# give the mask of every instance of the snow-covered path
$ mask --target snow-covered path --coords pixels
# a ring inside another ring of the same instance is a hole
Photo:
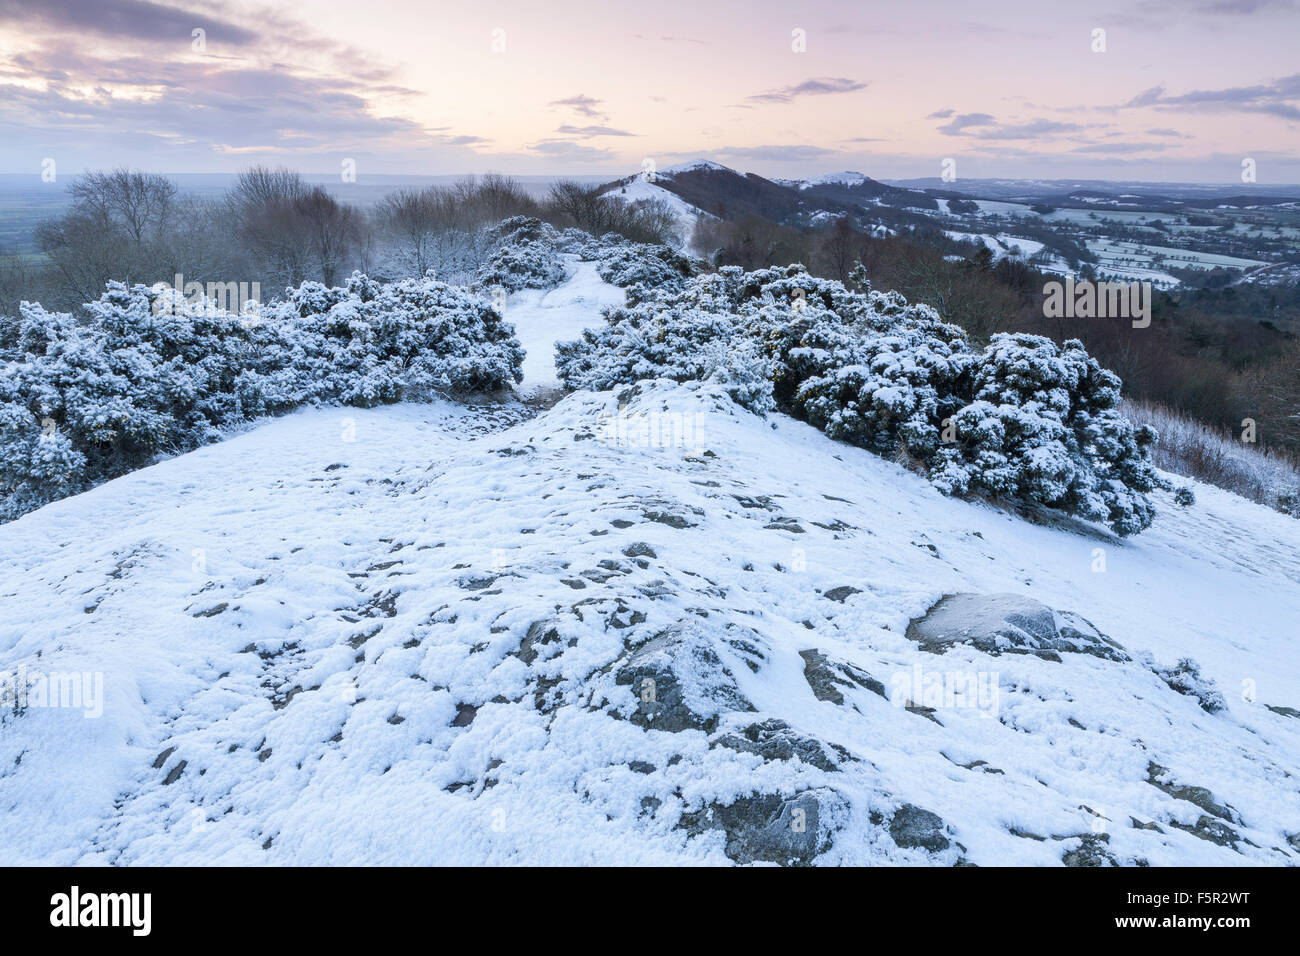
[[[509,296],[506,305],[506,318],[515,325],[517,335],[525,350],[524,379],[521,389],[525,394],[559,385],[554,362],[555,342],[577,339],[584,329],[600,323],[599,311],[603,306],[623,305],[626,297],[623,290],[604,282],[597,273],[597,263],[580,261],[576,255],[565,254],[571,273],[567,281],[555,288],[546,290],[526,289]]]

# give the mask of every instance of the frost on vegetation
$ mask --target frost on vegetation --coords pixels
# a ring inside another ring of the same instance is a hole
[[[1155,430],[1132,424],[1119,413],[1120,379],[1097,363],[1076,339],[1059,346],[1043,336],[998,334],[981,350],[927,305],[909,304],[900,294],[875,292],[859,271],[853,288],[808,274],[801,265],[750,272],[728,266],[605,312],[605,325],[557,348],[557,369],[568,388],[600,390],[643,379],[704,380],[726,382],[733,399],[758,412],[779,406],[835,438],[886,455],[916,462],[944,493],[1025,501],[1105,524],[1123,536],[1148,528],[1155,509],[1146,493],[1167,486],[1149,461]]]
[[[341,288],[310,281],[286,292],[286,299],[237,316],[148,286],[110,283],[102,297],[86,306],[87,323],[25,302],[17,318],[0,317],[0,517],[5,520],[148,463],[161,454],[177,453],[217,439],[224,428],[252,418],[322,401],[368,406],[441,392],[492,391],[520,381],[523,352],[512,328],[483,297],[424,276],[383,284],[356,272]]]
[[[476,284],[481,289],[488,290],[499,286],[507,292],[515,292],[525,288],[551,288],[563,282],[568,275],[561,253],[562,235],[551,226],[534,218],[513,217],[502,221],[488,233],[496,241],[495,249],[479,271]]]
[[[1202,675],[1198,664],[1194,659],[1184,657],[1172,666],[1152,666],[1153,671],[1172,689],[1179,693],[1196,699],[1201,708],[1210,713],[1215,713],[1225,710],[1227,706],[1225,699],[1213,680]]]

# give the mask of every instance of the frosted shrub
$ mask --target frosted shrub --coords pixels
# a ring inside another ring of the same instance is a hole
[[[820,320],[820,305],[811,322],[806,316],[788,325],[784,361],[792,411],[833,437],[886,455],[902,443],[913,457],[929,456],[939,446],[941,422],[955,407],[954,385],[969,358],[959,330],[925,318],[919,325],[902,316],[893,328],[878,332],[870,323],[837,324]]]
[[[1192,697],[1198,702],[1202,709],[1210,713],[1216,713],[1225,710],[1227,706],[1226,700],[1211,678],[1202,675],[1198,663],[1190,658],[1181,658],[1174,666],[1165,666],[1151,665],[1154,672],[1172,689],[1181,694]]]
[[[287,292],[287,299],[248,315],[232,316],[204,302],[190,303],[173,291],[111,283],[100,299],[86,306],[89,323],[24,302],[18,318],[0,317],[0,520],[10,519],[46,503],[147,464],[162,454],[178,453],[219,438],[222,428],[261,414],[285,411],[306,403],[329,401],[365,406],[438,392],[499,390],[521,380],[523,352],[512,328],[484,298],[426,277],[384,284],[355,273],[342,288],[309,282]]]
[[[562,236],[553,227],[536,219],[524,217],[513,217],[503,221],[490,231],[489,235],[496,244],[495,249],[479,271],[476,282],[478,288],[485,291],[498,286],[511,293],[525,288],[553,288],[566,280],[567,272],[561,254]]]
[[[1155,430],[1131,425],[1118,411],[1120,383],[1073,339],[1059,348],[1047,338],[998,334],[984,350],[974,349],[960,328],[946,323],[928,306],[908,304],[900,294],[876,292],[859,276],[860,291],[808,275],[801,265],[744,272],[735,266],[686,280],[679,290],[662,291],[628,307],[605,310],[606,325],[558,347],[557,368],[567,387],[597,390],[649,378],[726,380],[736,401],[759,412],[775,405],[821,429],[832,438],[918,463],[943,492],[1027,501],[1107,524],[1121,536],[1138,532],[1150,525],[1155,509],[1145,493],[1166,486],[1149,461]]]
[[[147,463],[160,453],[182,450],[215,438],[220,427],[242,417],[233,386],[255,349],[248,329],[237,318],[199,306],[191,306],[171,290],[161,294],[145,287],[110,283],[103,297],[85,307],[92,322],[80,326],[66,314],[50,314],[37,304],[22,303],[19,320],[0,319],[6,366],[0,380],[0,511],[5,519]]]
[[[253,412],[278,412],[307,402],[330,401],[363,406],[427,396],[432,391],[479,391],[503,389],[521,380],[523,353],[512,327],[480,296],[428,277],[406,279],[384,285],[356,272],[343,287],[330,289],[312,281],[288,292],[287,299],[268,312],[261,368],[241,381],[241,397]]]
[[[666,246],[634,243],[612,235],[605,237],[595,256],[598,262],[597,271],[605,281],[627,290],[629,303],[634,304],[652,298],[659,293],[680,292],[686,281],[699,273],[698,263]]]
[[[668,378],[677,381],[710,380],[725,382],[732,397],[745,406],[760,411],[772,407],[769,364],[755,344],[737,335],[732,317],[691,306],[670,311],[644,303],[636,306],[606,310],[607,326],[585,330],[583,340],[557,344],[557,372],[568,387],[599,390],[644,379]]]
[[[1069,340],[1060,349],[1046,337],[1000,334],[969,365],[958,392],[970,400],[951,417],[953,440],[942,447],[930,462],[932,478],[941,489],[954,494],[979,493],[1033,502],[1110,525],[1119,534],[1133,534],[1148,527],[1155,511],[1144,493],[1165,486],[1150,463],[1148,450],[1156,437],[1153,429],[1134,426],[1119,413],[1120,380],[1090,357],[1079,340]]]

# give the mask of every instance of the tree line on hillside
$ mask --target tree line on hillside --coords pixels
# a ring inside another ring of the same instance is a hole
[[[496,174],[466,178],[453,184],[397,189],[370,208],[357,207],[289,169],[257,166],[240,173],[225,194],[215,199],[188,195],[165,175],[123,169],[87,172],[69,185],[70,207],[65,214],[40,224],[34,234],[44,262],[9,256],[0,261],[0,314],[16,315],[20,301],[39,301],[48,308],[73,311],[98,298],[109,281],[137,284],[172,283],[178,273],[189,283],[257,283],[266,298],[309,280],[336,286],[356,269],[385,280],[424,275],[430,269],[454,281],[469,281],[493,249],[486,228],[512,216],[536,217],[559,227],[577,227],[596,234],[613,232],[635,241],[680,243],[677,220],[668,204],[659,200],[628,201],[571,180],[556,181],[544,197],[534,198],[513,178]]]

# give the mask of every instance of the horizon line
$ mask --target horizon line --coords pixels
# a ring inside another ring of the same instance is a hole
[[[1204,180],[1200,179],[1133,179],[1093,178],[1082,176],[1048,178],[1039,176],[992,175],[988,176],[964,176],[953,182],[965,182],[1064,183],[1068,182],[1119,183],[1143,186],[1177,185],[1184,186],[1240,187],[1244,191],[1257,191],[1269,188],[1300,188],[1300,181],[1272,183]],[[286,168],[303,176],[338,180],[338,186],[364,185],[363,180],[391,177],[436,178],[464,178],[487,175],[500,175],[516,179],[601,179],[612,171],[588,172],[563,171],[540,173],[511,173],[490,169],[441,173],[407,172],[357,173],[354,181],[341,180],[337,169],[322,171],[307,170],[277,163],[275,168]],[[149,169],[126,165],[131,172],[143,172],[170,177],[211,176],[238,176],[243,170],[231,171],[212,170],[183,172]],[[951,187],[938,176],[893,176],[878,178],[857,170],[836,169],[820,175],[829,175],[839,172],[853,172],[878,182],[935,181]],[[728,170],[745,175],[756,175],[769,181],[808,182],[819,177],[770,176],[717,163]],[[101,171],[124,168],[119,164],[83,168],[61,173],[60,179]],[[0,176],[42,179],[40,170],[0,170]],[[635,177],[640,174],[636,171],[601,180],[605,183]],[[270,164],[254,163],[244,169]]]

